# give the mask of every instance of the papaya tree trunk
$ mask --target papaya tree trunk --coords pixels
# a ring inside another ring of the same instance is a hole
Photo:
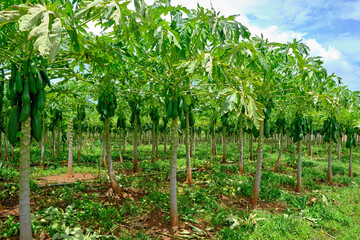
[[[78,162],[81,162],[81,158],[82,146],[82,122],[80,118],[79,121],[79,126],[78,141],[78,146],[77,151],[78,149],[77,158]]]
[[[10,144],[10,151],[11,149],[10,154],[10,159],[13,159],[14,157],[14,148],[12,144]]]
[[[125,155],[126,151],[126,145],[127,131],[126,130],[122,130],[124,131],[123,136],[124,136],[123,143],[123,148],[122,148]]]
[[[32,235],[30,209],[30,163],[31,141],[31,122],[30,117],[21,124],[21,131],[22,135],[20,137],[20,164],[19,173],[20,177],[19,188],[20,193],[19,194],[19,205],[20,227],[20,240],[32,240]]]
[[[69,121],[69,125],[68,138],[69,144],[68,155],[67,178],[73,178],[73,118],[70,118]]]
[[[137,173],[138,171],[138,135],[139,127],[138,120],[138,116],[136,116],[134,121],[135,121],[134,125],[133,138],[133,155],[134,153],[133,160],[133,173]]]
[[[353,177],[352,168],[353,153],[353,148],[351,145],[349,152],[350,150],[349,165],[349,177]]]
[[[191,163],[190,146],[190,137],[189,116],[189,112],[187,112],[186,115],[186,124],[185,135],[186,141],[185,145],[186,149],[186,162],[187,172],[186,179],[186,183],[190,185],[192,184],[192,176]]]
[[[4,139],[5,151],[5,160],[8,161],[9,160],[8,149],[7,133],[7,130],[6,130],[4,135]]]
[[[40,165],[42,170],[44,170],[45,154],[45,141],[46,129],[44,125],[43,126],[42,132],[41,147],[41,161]],[[43,124],[44,122],[44,117],[43,119]]]
[[[243,137],[244,139],[243,122],[243,117],[241,112],[240,116],[239,125],[239,143],[238,141],[239,149],[239,172],[242,177],[244,175],[243,164],[243,159],[244,153],[243,155],[244,148],[244,144]]]
[[[153,121],[152,128],[152,150],[151,159],[151,163],[155,162],[154,161],[156,148],[156,142],[155,131],[156,127]]]
[[[260,126],[258,140],[258,149],[257,158],[256,171],[254,184],[252,189],[252,193],[250,199],[250,203],[254,206],[258,205],[257,204],[260,187],[261,175],[262,166],[263,148],[263,132],[264,122],[262,121]]]
[[[281,125],[280,132],[279,147],[279,153],[276,164],[275,163],[274,171],[277,171],[280,165],[282,157],[283,149],[283,128]]]
[[[226,163],[226,128],[227,127],[223,126],[223,150],[222,163]]]
[[[177,181],[176,177],[177,169],[177,150],[178,146],[177,131],[177,119],[175,118],[176,119],[172,119],[172,135],[171,139],[172,145],[172,159],[170,165],[170,223],[171,227],[176,227],[179,223],[178,215],[177,202]]]
[[[103,164],[106,168],[107,165],[106,160],[106,152],[105,139],[106,135],[105,137],[105,131],[102,136],[103,136],[102,139],[102,156]]]
[[[340,162],[341,158],[341,149],[342,141],[340,136],[340,140],[339,140],[337,145],[338,147],[338,152],[337,150],[338,155],[338,159]]]
[[[3,151],[2,148],[2,132],[0,129],[0,159],[2,159],[2,154],[3,156],[2,151]]]
[[[193,155],[193,167],[196,168],[196,134],[194,130],[193,132],[193,152],[194,150]]]
[[[309,138],[308,147],[309,145],[308,154],[311,158],[313,154],[312,145],[312,132],[309,133]]]
[[[254,160],[253,157],[253,136],[250,132],[249,139],[249,148],[250,156],[250,160]]]
[[[332,153],[331,148],[332,144],[332,140],[331,137],[328,145],[329,150],[328,148],[328,152],[329,154],[328,158],[328,162],[327,179],[329,184],[331,185],[333,184],[332,177]]]
[[[164,128],[164,155],[166,155],[167,151],[167,130],[165,126]]]
[[[121,148],[122,142],[123,129],[120,129],[120,131],[118,135],[119,135],[119,141],[118,139],[119,149],[119,159],[120,163],[123,163],[122,150]]]
[[[302,186],[302,153],[302,144],[300,138],[297,143],[298,160],[297,173],[297,181],[296,192],[301,193],[303,191]]]
[[[105,137],[106,155],[106,159],[108,170],[109,177],[112,188],[116,194],[120,194],[121,192],[121,190],[116,180],[115,173],[113,168],[111,152],[110,131],[110,118],[107,118],[105,121],[105,127],[104,125],[105,133]]]
[[[156,127],[155,134],[155,144],[156,142],[155,147],[156,147],[155,150],[157,159],[160,160],[159,151],[158,147],[159,145],[159,136],[158,127]]]

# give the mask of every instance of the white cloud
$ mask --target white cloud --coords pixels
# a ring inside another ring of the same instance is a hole
[[[328,49],[326,49],[319,43],[314,39],[310,39],[306,41],[306,43],[309,47],[311,51],[311,55],[314,56],[321,56],[324,58],[325,62],[328,61],[332,61],[337,60],[341,58],[341,54],[339,50],[332,46],[329,46]]]

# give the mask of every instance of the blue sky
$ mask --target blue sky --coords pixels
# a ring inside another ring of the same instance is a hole
[[[338,76],[342,78],[344,84],[354,91],[360,91],[360,0],[351,0],[347,1],[335,0],[227,0],[211,0],[213,7],[224,15],[240,14],[238,20],[248,27],[253,34],[259,35],[262,33],[268,38],[273,41],[283,42],[290,41],[294,38],[301,39],[310,47],[313,55],[322,56],[324,60],[324,65],[330,74],[333,72]],[[180,4],[191,8],[195,8],[197,3],[205,7],[210,7],[210,0],[172,0],[172,4]]]

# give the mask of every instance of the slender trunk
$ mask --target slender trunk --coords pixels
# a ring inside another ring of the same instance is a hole
[[[327,152],[327,142],[325,142],[324,147],[324,153],[326,156]]]
[[[31,141],[31,121],[30,117],[21,124],[21,131],[22,135],[20,137],[20,166],[19,173],[20,177],[19,188],[20,193],[19,194],[19,205],[20,227],[20,240],[32,240],[32,235],[30,209],[30,163]]]
[[[193,141],[194,141],[192,132],[194,131],[190,130],[189,132],[190,136],[190,157],[193,157]]]
[[[137,173],[138,171],[138,137],[139,124],[138,119],[139,116],[135,116],[134,124],[133,139],[133,173]]]
[[[155,146],[155,150],[157,159],[160,160],[159,151],[158,147],[159,145],[159,136],[158,127],[156,127],[155,134],[155,144],[156,142]]]
[[[233,132],[231,136],[232,136],[232,151],[235,151],[235,135]]]
[[[186,162],[187,172],[186,179],[186,183],[190,185],[192,184],[192,177],[191,162],[190,145],[190,137],[189,116],[189,112],[187,112],[186,115],[186,124],[185,135],[186,141],[185,145],[186,149]]]
[[[7,130],[5,130],[4,138],[5,150],[5,160],[8,161],[9,160],[8,149],[7,133]]]
[[[244,174],[243,165],[243,158],[244,144],[243,137],[244,139],[243,122],[243,117],[242,113],[240,113],[239,122],[239,140],[238,145],[239,143],[239,171],[241,176],[245,175]]]
[[[42,170],[44,170],[45,154],[45,137],[46,129],[44,125],[43,126],[42,132],[41,147],[41,161],[40,165]]]
[[[120,163],[123,163],[122,151],[121,147],[122,143],[122,139],[123,129],[120,129],[120,133],[118,134],[119,136],[118,145],[119,143],[119,159]]]
[[[2,132],[0,129],[0,159],[2,159]]]
[[[353,177],[352,168],[353,153],[353,148],[351,145],[350,149],[350,153],[349,164],[349,177]]]
[[[296,158],[296,145],[294,141],[293,145],[294,143],[293,154],[294,158]]]
[[[301,166],[302,158],[301,160],[302,150],[302,144],[300,138],[297,143],[298,160],[297,175],[297,181],[296,192],[301,193],[303,191],[302,186],[302,170]]]
[[[283,127],[281,127],[280,130],[279,148],[279,155],[276,163],[274,169],[274,171],[277,171],[280,165],[281,159],[282,159],[283,147]]]
[[[206,144],[207,142],[206,149],[207,154],[206,163],[206,169],[208,169],[209,155],[209,140],[206,136]],[[207,134],[206,135],[207,137]],[[211,157],[211,154],[210,155]]]
[[[67,178],[73,178],[73,118],[70,118],[69,121],[69,126],[68,139],[69,143],[68,156],[68,161],[67,174]]]
[[[338,145],[338,153],[337,151],[338,155],[338,159],[340,162],[341,158],[341,148],[342,140],[339,140]]]
[[[248,139],[249,141],[249,148],[250,156],[250,160],[254,160],[253,155],[253,136],[251,132]]]
[[[274,135],[272,136],[270,136],[271,146],[271,154],[275,153],[274,152],[273,146],[274,140]]]
[[[210,159],[208,160],[210,160],[209,164],[211,167],[212,162],[212,158],[213,146],[212,141],[214,140],[212,138],[214,137],[210,134],[209,140],[210,142]]]
[[[166,155],[167,151],[167,129],[168,128],[164,127],[164,155]]]
[[[170,223],[171,227],[176,227],[179,223],[178,217],[177,200],[177,182],[176,178],[177,164],[177,150],[178,146],[177,131],[177,119],[172,119],[172,146],[173,144],[172,151],[172,159],[170,165]]]
[[[227,127],[223,126],[223,152],[222,163],[226,163],[226,128]]]
[[[151,143],[151,135],[150,137],[151,132],[149,130],[148,132],[148,144],[150,147]],[[153,134],[153,139],[154,137],[154,132]],[[153,126],[153,128],[154,128],[154,127]]]
[[[194,135],[193,133],[193,152],[194,150],[193,155],[193,167],[196,168],[196,135],[195,131],[193,131]]]
[[[52,143],[51,141],[52,145],[53,157],[54,160],[55,158],[56,153],[55,144],[55,125],[52,131]]]
[[[110,118],[107,118],[105,121],[105,127],[104,125],[105,132],[105,136],[106,154],[106,159],[108,168],[108,172],[110,181],[112,188],[116,194],[120,194],[121,192],[121,190],[116,180],[115,173],[113,167],[111,153],[110,131]]]
[[[264,123],[262,120],[261,125],[259,130],[258,145],[257,161],[256,168],[256,172],[254,184],[252,189],[252,193],[250,199],[251,204],[254,206],[258,205],[257,204],[260,187],[261,175],[262,166],[263,148],[263,129]]]
[[[82,122],[80,118],[79,120],[79,126],[78,141],[78,146],[77,151],[78,149],[77,158],[77,159],[79,163],[81,162],[81,158],[82,144]]]
[[[155,130],[156,128],[155,124],[153,122],[152,126],[153,124],[152,129],[152,150],[151,159],[151,163],[155,162],[154,161],[155,156],[156,144]]]
[[[332,140],[330,137],[329,147],[328,145],[329,150],[328,148],[329,155],[328,160],[328,164],[327,179],[330,185],[334,184],[333,183],[332,178],[332,153],[331,148],[332,144]]]
[[[106,160],[106,151],[105,147],[106,149],[105,142],[105,133],[103,133],[102,146],[102,153],[103,155],[102,156],[103,164],[106,168],[107,165]]]
[[[312,149],[312,132],[309,133],[309,138],[308,147],[309,145],[308,154],[311,158],[313,154]]]

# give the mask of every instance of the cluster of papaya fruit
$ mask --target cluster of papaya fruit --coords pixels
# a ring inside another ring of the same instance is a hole
[[[115,115],[115,111],[117,107],[117,102],[116,97],[114,93],[107,93],[104,91],[102,91],[99,97],[98,102],[97,109],[101,116],[100,115],[100,120],[104,122],[108,117],[112,117]]]
[[[337,143],[339,134],[340,132],[342,136],[342,131],[339,124],[334,116],[332,117],[330,117],[324,121],[324,124],[322,129],[321,134],[324,135],[324,141],[329,143],[332,138],[335,143],[336,141]]]
[[[303,114],[299,112],[297,112],[293,122],[292,121],[292,125],[290,133],[290,137],[293,137],[293,141],[294,143],[299,141],[303,139],[307,132],[309,132],[309,128],[311,128],[309,120],[303,116]]]
[[[357,145],[355,134],[355,132],[356,132],[354,128],[347,127],[346,130],[347,139],[346,144],[346,148],[356,147]]]
[[[160,114],[159,113],[158,108],[154,107],[152,108],[151,108],[149,112],[149,117],[150,115],[151,120],[155,126],[158,126],[160,118]]]
[[[21,64],[11,63],[11,76],[8,83],[6,95],[10,102],[12,107],[12,111],[9,118],[8,127],[8,138],[11,144],[13,145],[19,142],[18,132],[20,131],[20,124],[31,117],[31,134],[36,141],[41,141],[42,129],[38,113],[44,111],[45,107],[45,89],[46,85],[50,86],[50,81],[46,71],[38,70],[37,65],[38,59],[35,58],[30,60],[26,60]]]
[[[85,120],[86,116],[85,106],[83,104],[79,104],[78,106],[77,104],[77,116],[78,120],[83,121]]]
[[[169,118],[176,119],[178,116],[181,122],[185,122],[186,120],[186,113],[190,112],[189,113],[189,119],[193,118],[191,109],[193,108],[195,99],[192,96],[188,95],[184,96],[180,96],[180,87],[178,87],[174,90],[170,89],[167,89],[165,97],[165,102],[166,114],[167,118]]]
[[[137,124],[141,125],[140,120],[140,107],[141,99],[139,98],[135,98],[130,100],[129,99],[129,104],[131,111],[130,123],[134,126],[135,122],[135,118],[137,120]]]

